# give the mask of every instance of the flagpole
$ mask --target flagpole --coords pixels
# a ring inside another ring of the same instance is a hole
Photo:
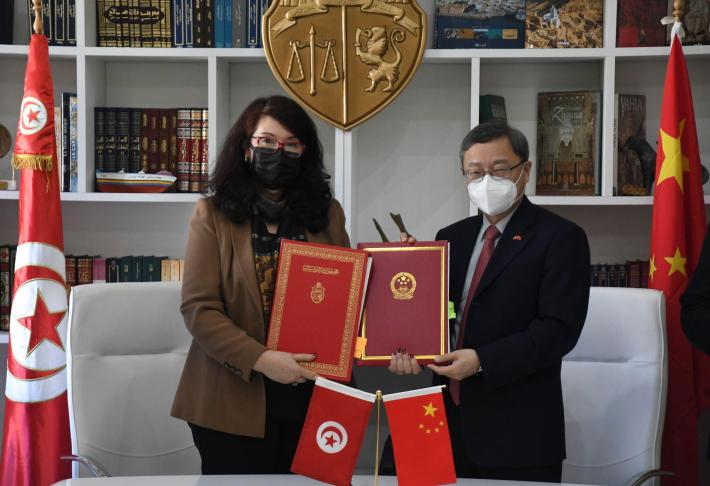
[[[374,485],[378,486],[379,472],[379,458],[380,426],[380,418],[382,398],[382,393],[381,389],[376,391],[377,415],[376,436],[375,459],[375,472]]]
[[[34,32],[37,34],[43,34],[43,19],[41,14],[42,8],[42,0],[33,0],[33,5],[32,9],[34,10],[35,14],[35,19],[33,25]]]

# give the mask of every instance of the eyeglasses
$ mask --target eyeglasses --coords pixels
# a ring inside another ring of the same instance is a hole
[[[274,138],[269,136],[253,136],[250,138],[256,142],[251,146],[261,149],[268,153],[274,153],[279,149],[283,149],[285,155],[296,158],[302,156],[305,150],[305,145],[299,141],[294,141],[280,142]]]
[[[497,168],[489,171],[478,169],[462,170],[463,176],[467,183],[476,183],[481,182],[486,174],[489,174],[493,180],[500,181],[509,180],[513,170],[526,162],[525,160],[521,160],[519,163],[511,167],[503,168]]]

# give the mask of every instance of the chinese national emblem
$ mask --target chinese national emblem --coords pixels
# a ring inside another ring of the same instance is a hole
[[[329,123],[347,130],[365,121],[389,104],[410,82],[423,56],[426,39],[426,14],[414,0],[276,0],[263,17],[263,42],[267,59],[273,73],[287,92]]]

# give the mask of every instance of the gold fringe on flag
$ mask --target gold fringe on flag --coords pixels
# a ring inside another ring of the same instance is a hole
[[[16,169],[25,169],[38,170],[46,172],[51,172],[53,168],[52,155],[16,154],[12,155],[12,166]]]

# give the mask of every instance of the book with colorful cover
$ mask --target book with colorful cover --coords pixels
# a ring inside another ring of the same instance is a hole
[[[668,14],[668,0],[617,0],[617,47],[637,47],[662,46],[666,44],[666,33],[667,27],[661,24],[660,20]]]
[[[526,4],[526,36],[525,45],[529,48],[599,48],[603,47],[604,0],[528,0]]]
[[[435,48],[523,48],[525,39],[525,0],[509,0],[505,2],[490,0],[466,3],[456,0],[437,0],[436,5],[435,36]]]

